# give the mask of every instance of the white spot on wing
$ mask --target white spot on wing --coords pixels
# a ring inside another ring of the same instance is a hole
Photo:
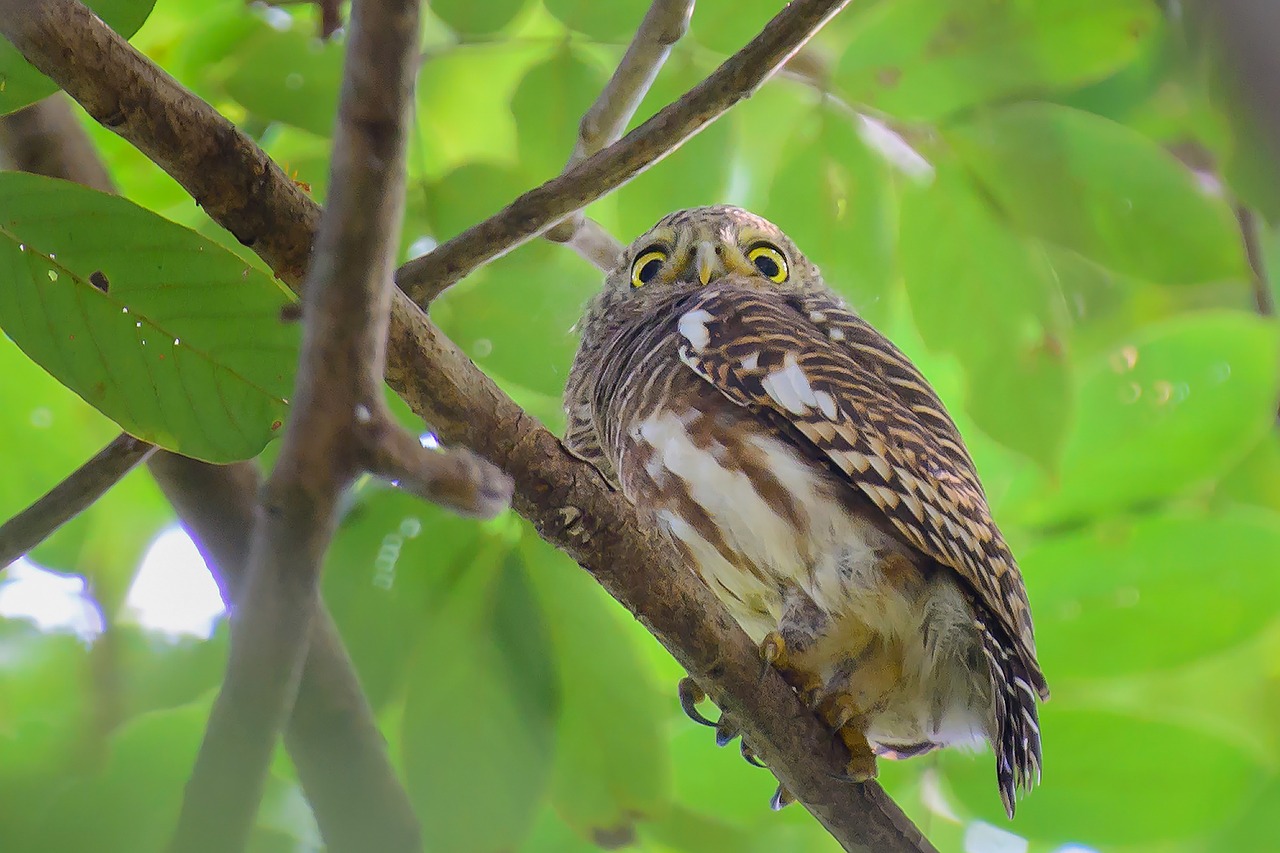
[[[760,353],[756,351],[743,358],[740,363],[741,369],[748,371],[753,371],[758,369],[758,365]]]
[[[708,311],[701,309],[697,309],[685,313],[678,320],[678,331],[688,341],[695,351],[701,352],[710,342],[710,333],[706,324],[714,319]]]
[[[810,408],[818,405],[818,400],[794,353],[787,353],[784,359],[784,366],[769,373],[762,382],[763,389],[781,406],[790,413],[800,415],[807,413]]]
[[[834,341],[843,341],[845,338],[845,334],[843,330],[837,327],[832,327],[828,333],[830,339]]]
[[[819,391],[814,394],[818,407],[827,418],[831,420],[836,420],[838,413],[837,405],[833,397],[828,393],[824,391]]]

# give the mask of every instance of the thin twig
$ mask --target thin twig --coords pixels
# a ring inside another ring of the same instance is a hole
[[[155,446],[122,432],[97,454],[25,509],[0,526],[0,571],[40,543],[65,523],[87,508],[155,450]]]
[[[327,847],[338,853],[360,853],[365,850],[420,851],[422,832],[411,804],[390,763],[385,742],[328,610],[321,605],[312,627],[308,656],[284,740]],[[203,556],[229,609],[238,598],[246,567],[260,478],[255,463],[213,465],[162,450],[148,458],[148,467]],[[18,169],[79,182],[104,192],[116,192],[113,182],[62,93],[0,119],[0,145]]]
[[[1277,311],[1261,248],[1258,239],[1256,218],[1251,210],[1242,203],[1237,203],[1235,211],[1251,276],[1251,284],[1256,308],[1259,314],[1266,316],[1274,316]]]
[[[581,119],[576,145],[568,161],[566,170],[615,142],[620,138],[668,57],[672,48],[687,32],[694,4],[693,0],[654,0],[640,24],[614,73],[599,96]],[[586,217],[580,209],[545,232],[547,239],[569,245],[585,258],[606,271],[611,270],[623,247],[594,222],[593,228],[585,229]]]
[[[393,300],[387,380],[444,437],[499,463],[517,482],[514,505],[546,539],[586,567],[663,642],[687,671],[725,700],[756,748],[790,790],[798,796],[846,850],[909,853],[934,849],[876,784],[848,785],[833,778],[843,770],[844,750],[777,675],[766,673],[762,681],[756,648],[707,589],[664,548],[649,539],[638,526],[633,508],[495,386],[402,295]],[[30,8],[19,0],[0,0],[0,12],[18,7],[27,15],[0,14],[0,30],[39,68],[68,90],[92,115],[108,124],[178,180],[220,224],[246,239],[286,284],[298,289],[314,235],[315,205],[245,136],[239,133],[209,106],[183,89],[72,0],[50,0]],[[495,231],[497,253],[525,237],[521,229]],[[459,257],[480,258],[480,249],[463,246]],[[566,208],[560,202],[547,222],[563,218]],[[813,4],[798,0],[790,7],[811,10]],[[802,43],[808,32],[787,36]]]
[[[520,196],[500,212],[443,243],[434,250],[403,265],[397,273],[397,284],[419,305],[423,307],[478,266],[516,248],[566,216],[619,187],[676,149],[738,102],[752,94],[850,0],[793,0],[774,17],[760,34],[682,98],[662,110],[614,144],[565,170],[561,175]]]
[[[170,847],[175,852],[242,850],[252,828],[275,743],[292,710],[319,601],[318,581],[339,497],[372,458],[385,459],[377,445],[407,436],[387,411],[382,389],[395,248],[403,211],[405,120],[413,88],[420,9],[418,0],[358,0],[353,7],[333,151],[329,202],[321,221],[313,262],[303,289],[304,334],[298,373],[279,458],[266,485],[252,543],[244,591],[233,617],[230,657],[225,680],[213,708]],[[505,506],[510,483],[485,462],[449,471],[455,481],[438,489],[470,512],[491,515]],[[405,478],[427,472],[444,478],[439,456],[411,439],[424,461],[414,470],[401,442],[397,459],[406,463]]]

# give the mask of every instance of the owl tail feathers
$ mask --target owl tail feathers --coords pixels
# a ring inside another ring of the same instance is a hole
[[[1019,655],[1003,642],[984,624],[982,632],[983,650],[989,662],[992,677],[995,727],[993,745],[996,757],[996,769],[1001,798],[1010,819],[1014,817],[1017,792],[1027,792],[1040,781],[1042,757],[1037,702],[1040,691],[1033,684],[1037,681]]]

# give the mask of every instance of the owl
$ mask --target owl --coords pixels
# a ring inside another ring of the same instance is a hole
[[[679,211],[664,218],[626,250],[579,324],[582,339],[566,387],[567,447],[600,470],[670,542],[781,674],[850,749],[849,777],[861,781],[875,777],[877,757],[906,758],[947,746],[993,745],[1000,796],[1011,819],[1017,793],[1038,781],[1042,759],[1037,703],[1050,695],[1036,656],[1029,605],[1020,572],[991,515],[971,458],[945,407],[912,362],[826,286],[819,271],[775,225],[738,207],[718,206]],[[681,703],[695,720],[701,693],[685,679]],[[733,735],[732,723],[721,720],[722,741]],[[784,805],[788,796],[780,789],[773,804]]]

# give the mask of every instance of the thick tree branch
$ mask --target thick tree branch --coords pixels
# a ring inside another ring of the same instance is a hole
[[[682,98],[669,105],[613,145],[570,167],[563,174],[520,196],[499,213],[457,235],[430,252],[403,265],[397,274],[397,285],[422,307],[478,266],[504,254],[536,236],[561,219],[620,186],[659,161],[759,87],[850,0],[793,0],[769,22],[760,34]]]
[[[421,851],[422,838],[416,815],[390,764],[386,746],[328,610],[320,607],[312,624],[308,654],[284,740],[328,848],[339,853],[361,853],[368,850]],[[238,596],[248,558],[259,484],[257,469],[251,462],[218,467],[162,451],[151,460],[150,469],[216,576],[228,605]]]
[[[312,627],[307,658],[293,711],[285,732],[285,742],[328,848],[339,853],[361,853],[366,850],[420,851],[421,831],[414,810],[390,763],[385,743],[329,612],[321,605]],[[238,597],[246,565],[260,479],[255,464],[244,462],[219,467],[161,450],[148,458],[148,467],[201,552],[229,609]],[[114,184],[62,93],[0,119],[0,147],[18,169],[79,182],[104,192],[115,192]]]
[[[675,44],[686,34],[694,4],[693,0],[654,0],[644,17],[614,73],[597,99],[584,115],[580,123],[578,139],[566,167],[571,167],[617,141],[632,118]],[[547,231],[545,236],[550,240],[568,244],[585,258],[606,271],[611,270],[623,247],[594,222],[589,223],[581,210],[577,210]]]
[[[662,641],[703,686],[714,690],[744,726],[752,743],[784,782],[847,849],[889,853],[933,849],[875,783],[856,787],[833,779],[843,769],[844,751],[776,674],[769,672],[761,680],[757,651],[716,600],[669,552],[643,535],[626,500],[606,487],[592,468],[568,456],[558,441],[515,405],[402,296],[393,301],[387,376],[390,383],[447,439],[463,444],[505,467],[518,483],[514,504],[546,538],[583,564]],[[266,156],[211,108],[181,88],[70,0],[52,0],[21,21],[0,13],[0,28],[35,64],[61,84],[98,119],[110,119],[112,126],[189,189],[221,225],[253,239],[253,246],[283,280],[297,288],[314,233],[315,208]],[[470,238],[492,241],[486,248],[462,246],[456,257],[482,259],[501,252],[584,203],[557,201],[545,186],[540,192],[555,207],[531,229],[502,214]],[[812,14],[816,3],[798,0],[787,9]],[[828,3],[822,8],[831,13],[842,4]],[[802,43],[808,32],[788,36]],[[0,10],[18,1],[0,0]]]
[[[413,87],[420,10],[418,0],[357,0],[353,7],[331,167],[331,192],[303,293],[304,332],[298,375],[278,461],[267,483],[252,542],[244,591],[234,613],[228,670],[206,730],[170,849],[177,852],[242,850],[248,840],[276,741],[292,710],[319,601],[318,581],[341,493],[373,461],[461,510],[489,516],[505,507],[511,488],[506,476],[468,457],[464,466],[447,467],[448,455],[427,450],[401,430],[386,408],[382,391],[395,249],[403,210],[405,121]],[[416,453],[405,450],[405,440],[411,441]]]
[[[122,432],[96,455],[28,507],[0,526],[0,571],[36,546],[65,523],[87,508],[155,450],[155,446]]]

